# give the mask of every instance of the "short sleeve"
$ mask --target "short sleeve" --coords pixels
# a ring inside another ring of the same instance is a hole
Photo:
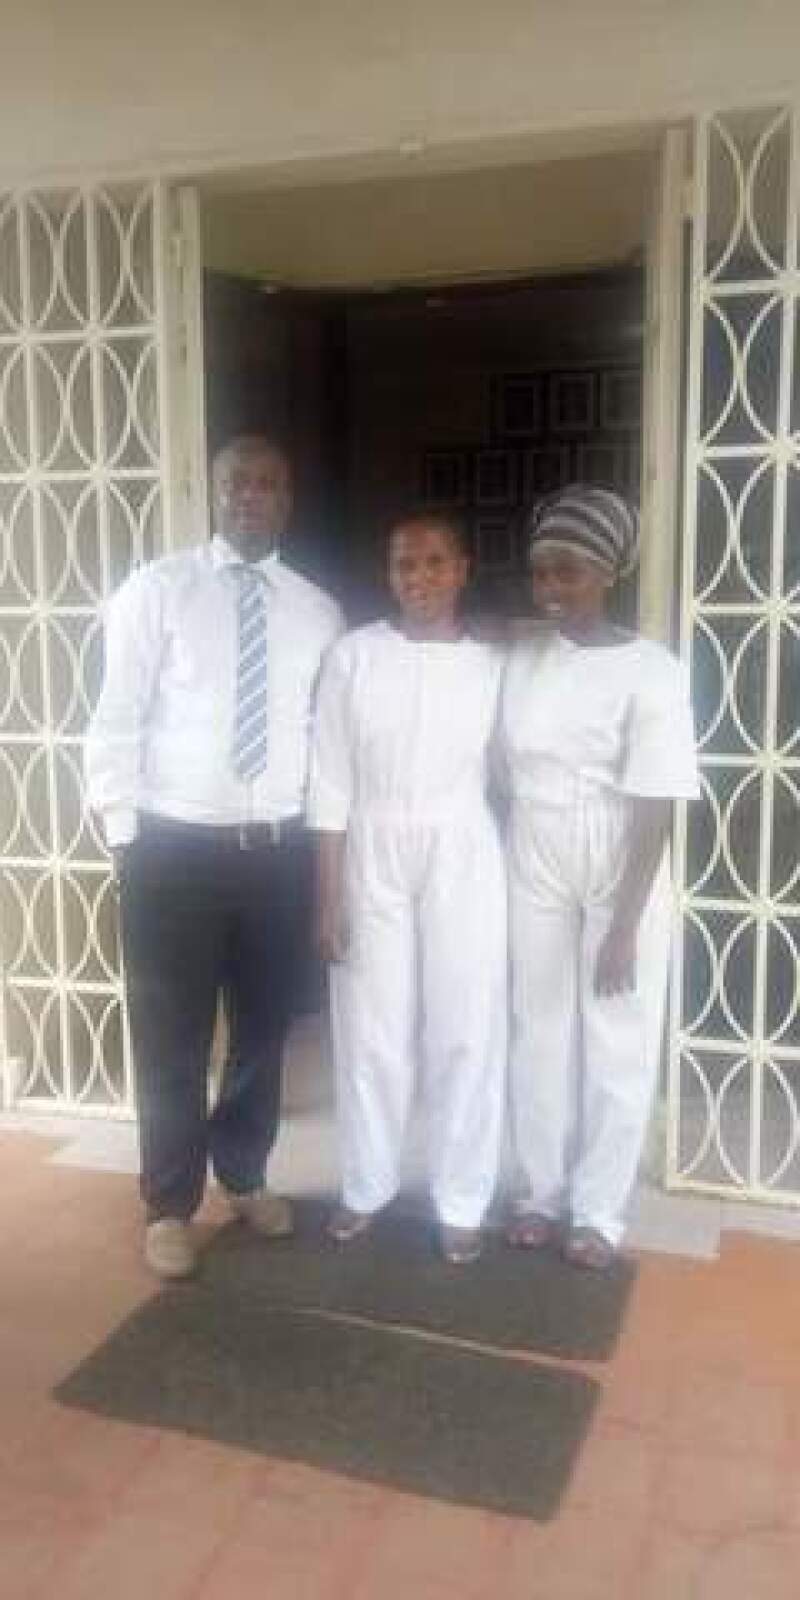
[[[688,675],[684,667],[666,652],[653,659],[643,661],[639,681],[634,692],[626,732],[626,747],[621,786],[624,792],[636,796],[658,798],[696,798],[700,793],[693,712],[690,699]]]
[[[352,797],[352,744],[349,709],[349,674],[343,652],[335,645],[323,664],[317,692],[311,747],[306,820],[311,829],[324,832],[343,832],[347,829]]]

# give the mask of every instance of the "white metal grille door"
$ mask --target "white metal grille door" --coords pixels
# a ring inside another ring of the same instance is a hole
[[[133,565],[163,548],[165,447],[163,238],[165,197],[159,186],[146,185],[0,197],[0,1056],[4,1057],[6,1098],[76,1109],[130,1108],[130,1063],[121,1012],[116,905],[105,851],[83,804],[81,740],[101,667],[100,604]]]
[[[701,744],[704,798],[679,821],[677,862],[683,900],[673,1008],[668,1174],[673,1184],[800,1204],[800,440],[800,273],[797,266],[800,187],[798,114],[785,110],[711,117],[697,128],[688,400],[687,472],[683,596],[683,647],[691,668]]]

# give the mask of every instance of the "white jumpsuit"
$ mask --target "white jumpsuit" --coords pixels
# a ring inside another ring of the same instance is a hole
[[[451,642],[414,642],[385,621],[353,631],[333,648],[321,677],[312,750],[308,818],[311,828],[346,833],[346,890],[350,941],[347,959],[330,967],[331,1020],[341,1148],[343,1202],[358,1212],[373,1212],[396,1193],[402,1143],[413,1095],[417,1053],[422,1067],[432,1195],[439,1220],[450,1226],[477,1227],[491,1198],[496,1176],[504,1106],[507,1012],[505,869],[498,834],[485,795],[488,744],[495,719],[502,659],[496,648],[467,639]]]
[[[610,926],[617,886],[624,866],[631,796],[694,797],[698,791],[694,735],[685,670],[665,648],[635,636],[606,647],[583,648],[544,626],[511,651],[501,697],[499,748],[512,801],[509,852],[510,941],[512,989],[510,1072],[511,1133],[520,1182],[518,1210],[556,1217],[567,1212],[575,1226],[591,1226],[616,1245],[622,1236],[624,1212],[641,1153],[657,1069],[668,964],[671,913],[668,861],[663,862],[639,928],[636,989],[609,996],[595,993],[594,976],[598,950]]]

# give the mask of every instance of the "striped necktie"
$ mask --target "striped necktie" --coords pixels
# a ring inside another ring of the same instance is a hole
[[[267,756],[267,624],[263,576],[245,564],[235,569],[238,589],[237,608],[237,627],[238,639],[236,692],[232,760],[235,773],[243,781],[252,780],[265,768]]]

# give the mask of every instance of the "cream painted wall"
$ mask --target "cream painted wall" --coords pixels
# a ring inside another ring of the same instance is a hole
[[[3,0],[0,39],[0,182],[144,167],[180,174],[243,163],[324,162],[339,157],[423,163],[481,146],[483,159],[493,144],[522,158],[540,139],[554,143],[586,128],[622,128],[680,117],[705,104],[755,103],[797,90],[800,71],[800,6],[793,0],[593,0],[337,0],[142,0],[122,8],[101,0]]]
[[[215,270],[271,278],[283,284],[333,287],[495,275],[536,274],[627,260],[643,246],[647,199],[654,176],[654,158],[646,152],[585,160],[552,162],[525,167],[300,188],[206,193],[202,197],[205,265]]]

